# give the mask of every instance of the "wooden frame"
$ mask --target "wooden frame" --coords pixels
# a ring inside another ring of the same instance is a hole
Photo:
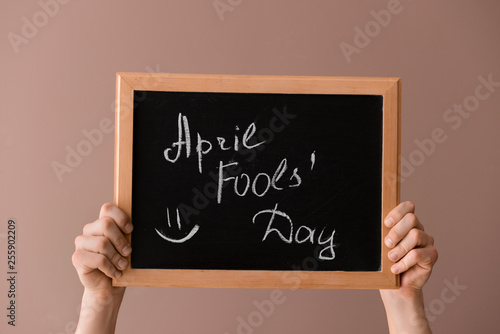
[[[383,95],[382,218],[400,202],[400,166],[399,162],[400,150],[401,78],[331,77],[262,76],[224,75],[161,74],[156,73],[117,73],[116,93],[115,167],[114,203],[130,216],[132,204],[132,147],[134,90],[165,91],[218,92],[315,94]],[[114,286],[152,286],[250,288],[364,288],[383,289],[399,287],[399,275],[392,274],[390,270],[391,264],[387,257],[388,249],[382,242],[381,272],[339,272],[283,271],[199,270],[131,269],[129,260],[129,267],[124,270],[121,278],[112,280]],[[389,231],[381,219],[382,232],[381,241]]]

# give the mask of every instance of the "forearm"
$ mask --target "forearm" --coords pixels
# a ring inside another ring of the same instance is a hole
[[[107,334],[114,333],[119,310],[125,290],[125,288],[118,288],[115,292],[111,293],[107,292],[98,293],[85,290],[83,296],[78,326],[75,334]]]
[[[417,293],[401,293],[401,291],[393,290],[380,290],[380,292],[386,311],[390,334],[430,334],[431,332],[425,314],[423,299],[423,295],[421,291]]]

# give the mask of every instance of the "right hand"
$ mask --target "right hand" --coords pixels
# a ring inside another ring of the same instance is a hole
[[[78,273],[80,280],[87,292],[103,293],[107,294],[112,293],[124,293],[124,288],[112,287],[112,278],[119,278],[128,263],[126,258],[132,251],[131,247],[126,237],[132,231],[133,227],[129,218],[123,211],[113,204],[107,203],[101,207],[99,218],[95,221],[86,225],[83,230],[83,234],[75,238],[75,251],[72,257],[73,264]]]

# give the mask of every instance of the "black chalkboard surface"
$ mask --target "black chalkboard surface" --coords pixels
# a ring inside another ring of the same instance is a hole
[[[129,210],[134,226],[130,272],[146,278],[135,281],[117,281],[117,285],[151,285],[184,286],[183,282],[175,281],[172,274],[181,272],[192,277],[208,272],[217,276],[212,283],[206,283],[206,277],[185,286],[242,286],[219,278],[227,274],[237,280],[235,274],[250,275],[257,286],[276,286],[276,280],[269,282],[269,273],[284,273],[298,270],[319,273],[384,274],[383,218],[384,212],[384,177],[388,168],[387,161],[384,168],[384,124],[388,94],[373,92],[347,93],[343,91],[330,93],[302,91],[295,84],[291,92],[283,92],[283,86],[276,89],[239,89],[207,86],[206,92],[198,88],[172,87],[172,77],[167,75],[168,89],[158,87],[161,83],[148,77],[148,84],[132,83],[136,88],[129,91],[120,113],[132,123],[130,137],[131,155],[128,159],[130,174]],[[365,287],[364,283],[337,283],[328,279],[317,287]],[[157,279],[145,276],[139,273],[169,272],[171,278]],[[312,278],[304,287],[315,287]],[[397,277],[393,277],[391,285],[397,287]],[[399,141],[399,129],[392,140]],[[231,80],[245,79],[225,76]]]
[[[255,94],[233,93],[198,93],[137,91],[135,95],[132,217],[135,227],[132,237],[132,268],[290,270],[319,249],[317,270],[379,271],[381,263],[380,235],[382,155],[382,97],[367,95]],[[243,134],[253,124],[255,129],[250,150],[244,147]],[[187,123],[181,122],[181,140],[185,142],[184,132],[189,131],[191,138],[190,148],[184,143],[179,146],[179,117]],[[202,155],[201,163],[196,149],[200,139],[206,141],[202,148],[210,151]],[[196,226],[198,231],[183,243],[167,241],[163,236],[177,241],[187,236]],[[176,162],[168,161],[163,153],[169,148],[171,160],[180,152]],[[224,138],[223,150],[218,144],[217,138]],[[238,151],[234,148],[235,136],[239,138]],[[187,157],[187,149],[193,152]]]

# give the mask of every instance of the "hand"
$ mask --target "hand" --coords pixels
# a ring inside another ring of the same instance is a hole
[[[401,274],[401,282],[400,293],[414,293],[421,290],[431,275],[432,269],[438,258],[438,254],[434,244],[434,238],[425,232],[423,226],[415,215],[415,205],[411,202],[404,202],[400,204],[388,214],[384,222],[386,226],[392,228],[384,240],[387,247],[392,248],[388,255],[389,259],[395,263],[391,268],[391,272]]]
[[[107,203],[101,207],[99,219],[85,226],[82,234],[75,239],[76,248],[72,258],[73,264],[85,289],[82,299],[80,314],[76,334],[104,334],[114,333],[118,314],[125,290],[125,287],[113,287],[111,279],[121,277],[121,272],[127,265],[126,257],[131,253],[131,247],[126,238],[126,234],[131,232],[133,228],[130,220],[124,212],[114,205]]]
[[[422,288],[428,280],[438,257],[437,251],[434,245],[434,238],[425,232],[423,226],[415,215],[415,205],[409,201],[400,204],[388,214],[384,222],[386,226],[391,228],[384,241],[387,246],[391,249],[388,254],[389,259],[395,263],[391,268],[392,272],[401,274],[401,284],[399,289],[379,290],[386,310],[390,333],[432,333],[425,316]]]
[[[87,292],[101,292],[108,295],[110,293],[123,292],[124,288],[113,288],[111,282],[111,278],[117,278],[121,276],[121,272],[127,265],[127,261],[125,257],[131,253],[131,247],[126,238],[126,234],[130,233],[133,228],[128,216],[121,210],[117,207],[108,203],[102,206],[100,211],[99,218],[92,223],[86,225],[83,230],[83,234],[78,236],[75,240],[76,249],[72,257],[73,264],[78,273],[79,277]]]

